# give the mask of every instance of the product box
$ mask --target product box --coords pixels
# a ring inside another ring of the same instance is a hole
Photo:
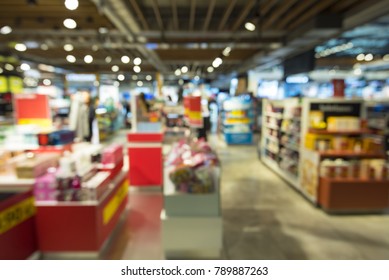
[[[82,187],[83,195],[85,200],[90,200],[94,201],[99,200],[106,191],[108,189],[110,180],[110,172],[101,171],[99,172],[98,172],[91,178],[89,180],[82,183]]]
[[[361,129],[361,122],[359,118],[357,117],[350,117],[344,116],[346,117],[328,117],[327,122],[327,130],[330,131],[357,131]]]
[[[123,146],[118,144],[113,144],[104,149],[102,153],[102,157],[101,160],[102,164],[115,164],[119,162],[123,159]]]
[[[57,187],[56,172],[51,172],[36,178],[34,186],[34,195],[37,201],[53,201],[57,200],[57,196],[58,192]]]
[[[18,178],[29,179],[33,179],[42,175],[46,173],[47,169],[51,167],[57,167],[60,156],[56,153],[45,153],[43,154],[30,154],[24,158],[25,160],[16,164],[16,174]]]

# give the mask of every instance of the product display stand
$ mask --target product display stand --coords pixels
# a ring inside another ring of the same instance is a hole
[[[163,182],[163,176],[162,172],[163,167],[162,148],[163,135],[162,128],[160,123],[138,123],[136,130],[134,130],[127,135],[128,143],[129,167],[129,179],[131,186],[138,187],[161,187]]]
[[[18,186],[14,185],[14,191],[6,191],[0,186],[0,260],[21,260],[30,258],[37,253],[38,245],[36,241],[35,214],[34,198],[31,190],[32,186],[19,184]]]
[[[216,192],[208,194],[200,194],[180,193],[176,192],[175,187],[169,178],[169,170],[166,166],[164,180],[164,208],[161,213],[162,229],[162,241],[166,259],[184,258],[195,259],[199,258],[212,259],[220,258],[220,254],[222,249],[222,220],[220,206],[220,188],[218,187]],[[219,186],[220,171],[218,171],[216,176],[217,186]]]
[[[128,190],[127,173],[121,170],[110,183],[107,190],[98,201],[71,201],[67,202],[55,201],[42,201],[36,202],[37,208],[37,229],[39,246],[44,258],[56,259],[81,258],[98,258],[103,251],[113,232],[120,224],[121,217],[125,215],[128,198]]]

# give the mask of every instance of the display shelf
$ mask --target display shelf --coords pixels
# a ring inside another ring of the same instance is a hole
[[[300,150],[299,146],[296,145],[286,144],[281,143],[281,147],[282,146],[290,150],[292,150],[296,152],[300,152]]]
[[[369,134],[373,133],[372,131],[368,129],[364,129],[355,131],[346,131],[348,130],[340,131],[332,131],[324,130],[309,128],[308,132],[312,134],[327,135],[358,135]]]
[[[340,212],[372,211],[381,211],[388,208],[389,204],[389,180],[377,180],[355,179],[342,179],[320,178],[319,197],[319,203],[325,211],[336,212]]]
[[[269,112],[265,112],[265,116],[268,117],[279,119],[282,119],[283,118],[282,113]]]
[[[279,126],[272,124],[266,122],[265,125],[267,128],[275,130],[279,130],[281,128]]]
[[[265,156],[261,159],[264,164],[270,168],[283,179],[291,185],[297,189],[300,190],[298,179],[297,177],[292,175],[291,173],[284,170],[280,168],[280,167],[277,163],[277,162],[270,158]]]
[[[278,142],[280,141],[278,137],[277,137],[269,134],[265,136],[266,138],[274,142],[280,143]]]
[[[375,158],[380,159],[384,159],[386,154],[382,153],[370,152],[365,152],[345,151],[320,151],[319,154],[321,158],[354,158],[369,159],[373,159]]]

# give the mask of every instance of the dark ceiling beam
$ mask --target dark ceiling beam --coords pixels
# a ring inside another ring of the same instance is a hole
[[[359,25],[368,23],[368,22],[377,18],[389,14],[389,0],[378,0],[372,1],[368,0],[363,2],[359,5],[355,5],[352,9],[348,10],[345,16],[344,24],[344,28],[353,28],[359,26]]]
[[[176,0],[171,0],[171,4],[173,19],[173,26],[175,30],[179,30],[179,23],[178,16],[177,5]]]
[[[203,31],[207,31],[209,27],[210,22],[214,9],[216,1],[217,0],[210,0],[210,1],[207,12],[206,18],[204,22],[203,29]]]
[[[355,4],[357,4],[355,3],[361,0],[342,0],[344,1],[340,1],[332,7],[330,11],[333,13],[337,13],[341,12],[345,9],[346,9],[351,6]]]
[[[195,21],[196,7],[196,0],[191,0],[190,7],[190,11],[189,26],[189,30],[193,30],[194,28]]]
[[[190,32],[184,31],[165,31],[164,34],[165,38],[170,39],[195,39],[199,38],[208,39],[230,39],[231,37],[238,38],[251,38],[253,39],[259,36],[253,32],[245,31],[240,32],[235,34],[234,32],[226,31],[194,31]],[[272,39],[277,38],[279,39],[286,34],[284,31],[262,31],[260,36],[264,39],[268,38]],[[156,30],[151,30],[149,31],[142,32],[142,36],[149,38],[160,38],[160,31]]]
[[[273,7],[276,3],[277,5],[278,0],[267,0],[269,1],[264,1],[262,5],[260,6],[259,11],[258,11],[261,16],[265,16]]]
[[[280,17],[293,6],[298,0],[288,0],[286,1],[282,1],[277,7],[274,11],[264,22],[262,26],[262,29],[270,29],[274,22],[282,18]]]
[[[249,0],[246,4],[244,8],[242,10],[238,18],[235,22],[231,29],[233,31],[235,31],[242,25],[243,21],[247,18],[247,14],[248,15],[255,4],[256,2],[256,0]]]
[[[299,18],[297,17],[312,5],[312,4],[316,2],[316,0],[302,0],[304,1],[299,1],[299,5],[298,5],[284,17],[280,20],[276,26],[276,29],[279,30],[283,30],[288,24],[290,22],[294,19]]]
[[[139,5],[136,0],[130,0],[130,2],[132,6],[140,20],[144,29],[147,30],[149,30],[149,26]]]
[[[305,22],[313,18],[320,13],[329,7],[333,4],[339,0],[327,0],[325,1],[320,1],[315,5],[308,11],[305,13],[295,21],[288,26],[288,30],[290,30],[294,29],[298,27]]]
[[[154,0],[152,1],[153,5],[153,10],[159,27],[162,32],[164,29],[163,22],[159,8],[158,1],[159,0]]]
[[[238,0],[229,0],[229,2],[223,14],[223,16],[219,25],[218,28],[219,31],[224,29],[226,23],[237,1]]]

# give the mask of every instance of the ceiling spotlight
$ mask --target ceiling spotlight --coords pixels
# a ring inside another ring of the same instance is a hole
[[[93,62],[93,57],[90,55],[86,55],[84,58],[85,63],[89,64]]]
[[[22,52],[26,51],[27,49],[26,45],[22,43],[17,43],[15,46],[15,50]]]
[[[5,65],[5,69],[9,71],[13,71],[15,69],[13,65],[8,63],[6,64]]]
[[[127,56],[122,56],[121,59],[122,63],[127,64],[130,62],[130,58]]]
[[[245,25],[246,30],[250,31],[254,31],[256,28],[256,26],[251,22],[246,22]]]
[[[137,75],[133,75],[132,78],[133,80],[137,80],[138,78],[138,76]]]
[[[117,87],[121,86],[120,85],[120,82],[118,81],[114,81],[113,85]]]
[[[75,20],[68,18],[64,20],[63,23],[66,28],[71,29],[75,29],[77,26],[77,24]]]
[[[93,83],[95,87],[98,87],[100,85],[99,81],[94,81]]]
[[[183,73],[187,73],[189,69],[188,68],[187,66],[183,66],[181,69],[182,74]]]
[[[358,76],[362,74],[362,70],[359,68],[355,69],[353,70],[355,71],[353,71],[355,75],[359,75]]]
[[[134,65],[140,65],[142,62],[141,58],[137,57],[136,57],[133,62],[134,62]]]
[[[194,78],[195,81],[199,81],[200,77],[196,75]]]
[[[76,10],[78,8],[79,4],[78,0],[65,0],[65,4],[64,2],[66,8],[70,10]]]
[[[214,68],[211,66],[210,65],[207,69],[208,72],[211,73],[214,71]]]
[[[140,66],[137,66],[137,65],[133,67],[134,72],[139,73],[141,72],[141,70]]]
[[[119,66],[115,65],[114,64],[111,68],[112,71],[114,72],[118,72],[119,70]]]
[[[125,76],[123,74],[119,74],[117,78],[119,81],[124,81],[125,80]]]
[[[40,47],[42,50],[46,50],[45,51],[49,49],[48,45],[44,43],[43,44],[42,43]]]
[[[0,69],[0,74],[4,73],[3,72],[3,69],[1,67]]]
[[[225,56],[229,56],[231,51],[231,47],[227,47],[223,50],[222,54]]]
[[[178,81],[179,85],[182,85],[180,86],[184,85],[184,81],[185,80],[181,79]]]
[[[174,73],[176,76],[182,75],[181,74],[181,70],[180,69],[176,69]]]
[[[152,76],[151,75],[147,75],[146,78],[147,81],[151,81],[152,80]]]
[[[75,56],[71,55],[67,55],[66,58],[66,60],[70,63],[75,63],[76,61],[76,60]]]
[[[49,79],[45,79],[44,78],[43,83],[45,86],[50,86],[51,84],[51,80]]]
[[[22,63],[20,67],[22,69],[20,70],[27,71],[31,69],[30,65],[26,63]]]
[[[143,82],[142,81],[138,81],[137,84],[138,87],[142,87],[143,86]]]
[[[74,48],[72,44],[65,44],[64,46],[64,50],[68,52],[73,51]]]
[[[98,51],[99,50],[99,46],[95,44],[95,45],[92,46],[92,51]]]
[[[389,54],[387,54],[383,56],[383,60],[385,61],[389,61]]]
[[[223,60],[219,57],[215,58],[215,59],[212,64],[213,67],[216,68],[218,67],[222,64]]]
[[[364,58],[365,61],[372,61],[373,60],[373,56],[370,52],[369,54],[366,54]]]
[[[365,59],[365,55],[362,53],[360,54],[358,54],[356,58],[358,61],[363,61]]]
[[[11,33],[12,32],[12,28],[9,26],[4,26],[0,28],[0,34],[6,35]]]
[[[101,27],[98,29],[100,34],[107,34],[108,33],[108,29],[105,27]]]
[[[106,64],[107,63],[110,63],[112,60],[113,59],[109,56],[108,55],[105,59]]]

